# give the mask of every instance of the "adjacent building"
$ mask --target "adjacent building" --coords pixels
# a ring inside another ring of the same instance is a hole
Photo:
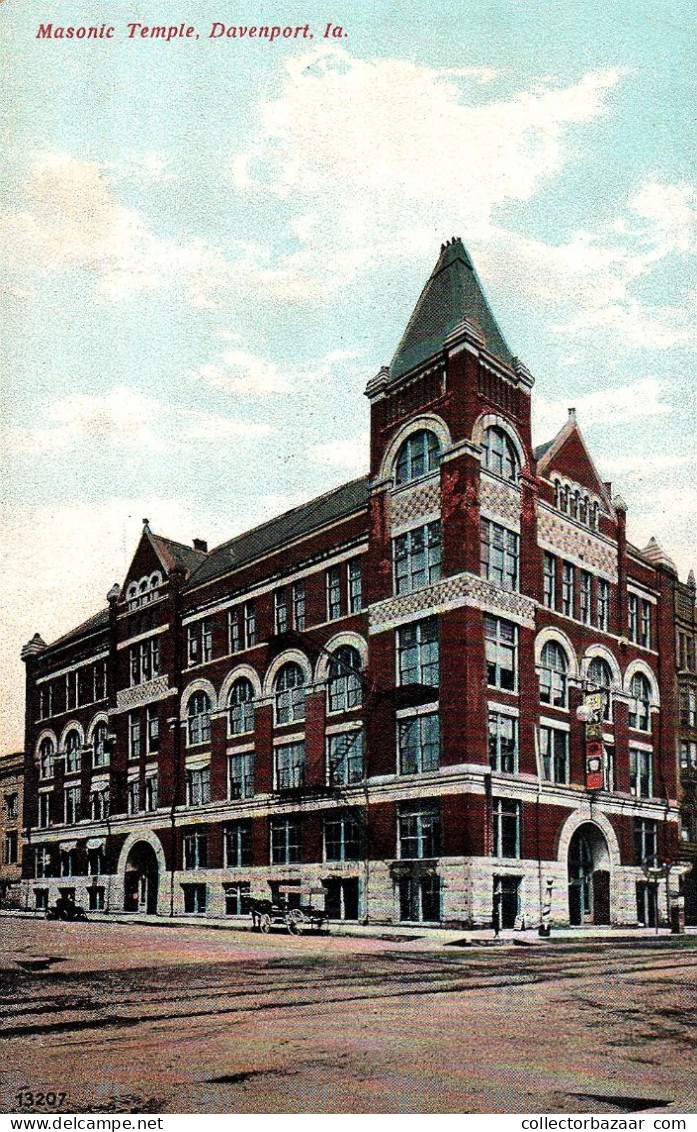
[[[685,914],[687,924],[697,925],[697,815],[697,664],[696,659],[697,627],[696,590],[694,574],[691,570],[687,584],[678,583],[675,592],[676,662],[678,715],[678,741],[682,811],[681,816],[682,856],[691,867],[684,880]]]
[[[19,884],[21,877],[24,756],[23,751],[0,756],[0,851],[2,855],[0,862],[0,901],[15,905],[19,899]]]
[[[138,913],[240,915],[249,895],[269,897],[290,886],[323,887],[330,916],[350,920],[517,926],[542,922],[648,924],[668,919],[674,886],[664,865],[680,855],[676,721],[675,566],[654,540],[643,551],[628,540],[625,503],[598,474],[572,409],[554,439],[534,450],[530,420],[533,378],[504,342],[463,243],[444,244],[391,363],[367,384],[372,419],[369,473],[213,549],[197,539],[188,547],[144,528],[129,570],[94,617],[49,646],[37,635],[26,645],[25,886],[27,906],[41,908],[66,889],[91,908]]]

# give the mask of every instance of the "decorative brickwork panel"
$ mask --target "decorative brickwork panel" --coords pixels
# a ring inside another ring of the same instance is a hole
[[[520,526],[521,504],[521,492],[513,485],[509,485],[482,473],[480,485],[480,507],[483,512],[487,512],[496,518],[501,520],[504,525],[519,530]]]
[[[540,543],[551,547],[555,552],[577,559],[582,558],[589,568],[598,570],[609,576],[611,581],[617,581],[617,549],[575,525],[541,507],[538,511],[538,531]]]
[[[167,693],[169,689],[169,677],[165,675],[152,680],[117,692],[117,705],[118,709],[133,708],[145,704]]]
[[[461,574],[444,580],[435,585],[398,596],[375,605],[370,610],[370,621],[371,627],[400,619],[413,613],[427,613],[441,606],[457,604],[473,604],[518,617],[534,624],[536,602],[520,593],[507,590],[488,580],[472,574]]]
[[[394,528],[403,526],[425,515],[435,512],[440,512],[441,506],[441,490],[439,481],[435,480],[405,489],[401,489],[392,496],[390,505],[391,517],[391,526]]]

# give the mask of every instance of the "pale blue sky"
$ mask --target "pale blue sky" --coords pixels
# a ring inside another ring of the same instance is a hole
[[[5,624],[0,635],[5,749],[21,744],[21,643],[38,630],[49,640],[98,607],[127,564],[146,514],[156,530],[187,541],[197,535],[213,542],[365,470],[366,382],[391,356],[442,240],[460,234],[473,256],[506,339],[536,377],[538,441],[554,433],[573,404],[597,464],[630,504],[630,537],[641,546],[655,533],[685,572],[695,561],[695,297],[694,92],[696,25],[694,4],[510,2],[350,5],[350,12],[276,3],[231,14],[236,24],[311,24],[314,41],[209,40],[208,31],[227,12],[206,2],[172,13],[168,5],[54,3],[40,18],[53,26],[110,23],[117,29],[113,41],[38,41],[36,6],[9,0],[0,7],[3,154],[0,253],[3,294],[2,390]],[[182,41],[128,40],[126,24],[136,18],[146,25],[190,21],[201,38]],[[347,32],[339,41],[320,38],[328,18]]]

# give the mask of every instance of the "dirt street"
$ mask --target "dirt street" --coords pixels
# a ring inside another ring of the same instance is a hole
[[[198,927],[104,924],[62,924],[3,918],[0,960],[0,1028],[4,1054],[0,1079],[0,1112],[37,1111],[37,1093],[66,1093],[63,1112],[363,1113],[628,1112],[646,1110],[696,1113],[694,1004],[697,984],[697,937],[556,941],[532,946],[447,946],[423,933],[416,939],[378,938],[263,936]]]

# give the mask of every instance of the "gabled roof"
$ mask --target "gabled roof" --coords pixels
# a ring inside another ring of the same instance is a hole
[[[369,494],[369,477],[365,476],[343,485],[230,540],[211,551],[190,579],[189,586],[197,586],[217,576],[252,562],[256,559],[328,524],[346,517],[367,506]]]
[[[487,350],[507,365],[513,364],[513,358],[486,300],[482,287],[469,255],[460,238],[455,238],[442,246],[439,258],[420,296],[390,365],[390,374],[393,379],[422,364],[441,351],[445,340],[455,327],[465,319],[471,322],[483,339]]]
[[[206,552],[156,534],[148,532],[151,542],[168,574],[176,567],[183,568],[188,574],[192,574],[208,556]]]
[[[105,608],[89,618],[84,622],[52,642],[48,647],[51,648],[62,645],[80,637],[96,631],[107,626],[109,621],[109,609]]]
[[[535,449],[538,474],[550,480],[554,471],[593,492],[604,500],[609,511],[613,510],[610,494],[601,477],[589,452],[577,422],[575,410],[570,408],[568,419],[553,439]]]

